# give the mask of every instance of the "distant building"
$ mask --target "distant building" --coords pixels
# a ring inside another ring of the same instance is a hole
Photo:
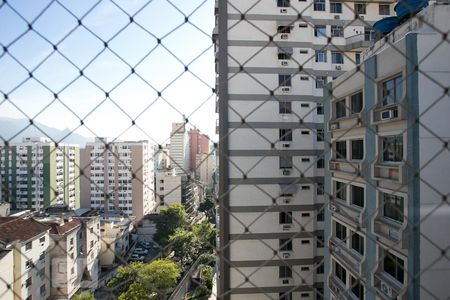
[[[172,123],[172,130],[170,136],[170,156],[171,160],[170,164],[171,168],[175,169],[176,174],[186,174],[186,175],[190,173],[190,157],[189,136],[187,132],[185,123]]]
[[[156,206],[153,193],[154,182],[152,148],[151,144],[147,141],[139,141],[115,142],[107,138],[98,138],[92,143],[87,143],[86,148],[81,150],[81,167],[83,171],[81,178],[82,193],[81,200],[81,206],[84,208],[100,208],[106,211],[113,210],[119,210],[129,216],[134,216],[139,220],[145,215],[155,210]]]
[[[196,170],[198,166],[197,162],[197,155],[200,154],[205,154],[209,153],[209,140],[210,140],[208,136],[204,134],[201,134],[199,130],[195,128],[196,129],[193,129],[189,130],[188,135],[189,133],[190,156],[190,171],[196,173]]]
[[[158,170],[156,174],[155,187],[155,193],[157,200],[158,206],[157,210],[159,213],[160,209],[167,208],[167,206],[174,204],[182,204],[182,175],[175,175],[175,170],[166,170]]]
[[[11,209],[16,210],[22,210],[27,209],[39,211],[53,204],[60,204],[64,203],[74,209],[79,208],[80,202],[79,169],[79,145],[59,144],[57,145],[47,138],[40,138],[30,137],[24,138],[22,143],[16,143],[5,146],[0,146],[0,171],[2,196],[2,200],[11,204]]]
[[[9,271],[13,276],[13,283],[11,287],[14,295],[14,299],[47,299],[50,295],[50,262],[49,249],[50,237],[49,235],[50,227],[43,224],[28,216],[21,217],[0,217],[0,253],[4,253],[4,251],[11,251],[13,256],[13,263],[14,267],[5,269],[11,262],[7,256],[1,259],[6,265],[1,265],[0,270],[0,274]],[[5,277],[10,279],[11,275]],[[4,286],[3,282],[0,286]]]
[[[5,202],[1,201],[0,202],[0,217],[6,217],[10,215],[10,203]]]

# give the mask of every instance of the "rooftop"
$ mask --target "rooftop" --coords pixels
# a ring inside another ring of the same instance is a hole
[[[26,241],[32,238],[45,232],[50,229],[47,225],[41,223],[30,217],[0,217],[0,243],[7,244],[18,240],[21,241]]]

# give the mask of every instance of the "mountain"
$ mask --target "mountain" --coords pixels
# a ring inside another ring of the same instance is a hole
[[[8,140],[11,142],[21,142],[23,137],[35,136],[40,137],[42,136],[51,138],[56,141],[58,141],[63,138],[65,139],[61,142],[65,143],[78,144],[83,148],[87,142],[92,140],[92,138],[88,138],[83,136],[79,134],[74,133],[70,134],[72,132],[67,128],[62,130],[55,128],[47,126],[38,122],[34,122],[35,126],[29,124],[29,121],[26,119],[17,119],[2,117],[0,117],[0,144],[3,143],[3,140]],[[63,137],[67,136],[66,138]]]

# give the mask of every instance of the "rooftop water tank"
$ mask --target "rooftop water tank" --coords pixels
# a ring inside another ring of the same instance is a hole
[[[375,30],[378,38],[380,38],[385,35],[389,33],[400,24],[400,21],[398,17],[394,16],[390,17],[384,18],[374,23],[373,27]]]
[[[401,0],[395,5],[394,9],[397,15],[397,16],[401,21],[413,15],[422,9],[428,6],[429,2],[428,0]]]

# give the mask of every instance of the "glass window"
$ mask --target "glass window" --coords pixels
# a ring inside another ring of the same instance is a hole
[[[277,6],[280,7],[289,7],[290,5],[290,0],[277,0]]]
[[[336,238],[337,238],[343,241],[346,241],[347,234],[346,230],[347,230],[346,226],[343,225],[337,222],[335,222],[335,226],[336,234],[335,232]]]
[[[292,212],[280,212],[279,215],[279,224],[292,224]]]
[[[316,269],[317,274],[323,274],[324,272],[324,263],[322,262]]]
[[[32,242],[28,242],[27,244],[26,242],[25,249],[27,251],[32,249]]]
[[[346,194],[346,187],[345,183],[339,181],[335,181],[335,194],[336,198],[343,200],[345,200],[347,199]]]
[[[317,238],[316,243],[316,247],[319,248],[323,248],[324,246],[324,236],[322,235],[318,235]]]
[[[279,79],[279,86],[285,87],[287,86],[291,86],[291,76],[286,74],[280,74],[278,75]]]
[[[324,160],[325,159],[321,158],[317,160],[317,164],[316,164],[318,169],[323,169],[324,167]]]
[[[355,3],[354,6],[354,10],[355,14],[361,15],[362,14],[366,14],[366,4],[364,3]]]
[[[292,293],[290,292],[287,292],[283,293],[279,293],[279,300],[292,300]]]
[[[384,271],[393,277],[402,284],[404,281],[404,260],[386,251],[385,256],[383,262]]]
[[[279,266],[279,278],[291,278],[292,276],[292,269],[288,266]]]
[[[33,263],[31,259],[29,261],[28,259],[25,263],[25,267],[26,269],[30,269],[33,265]]]
[[[345,160],[347,157],[346,141],[338,141],[336,142],[335,143],[335,158],[339,160]]]
[[[365,41],[371,41],[375,40],[376,36],[376,34],[375,30],[374,30],[370,28],[365,28],[364,35],[365,33]]]
[[[292,240],[290,239],[280,239],[279,242],[279,250],[282,251],[292,251]]]
[[[314,33],[315,37],[325,37],[326,35],[326,26],[324,25],[315,25],[314,29]]]
[[[315,56],[315,62],[326,62],[327,60],[327,56],[326,51],[316,51]]]
[[[354,160],[362,160],[364,156],[364,142],[361,138],[360,140],[352,140],[351,143],[351,159]]]
[[[323,105],[321,104],[317,104],[316,109],[317,116],[318,115],[322,115],[324,114]]]
[[[277,32],[283,34],[290,33],[291,31],[291,26],[289,25],[281,25],[277,27]]]
[[[351,276],[351,290],[352,292],[358,299],[363,300],[364,300],[364,287],[359,280]]]
[[[324,184],[322,183],[317,183],[317,195],[323,195],[324,193]]]
[[[314,11],[325,11],[326,9],[325,4],[325,0],[314,0]]]
[[[40,291],[40,295],[42,296],[46,294],[46,286],[44,283],[42,286],[41,284]]]
[[[356,52],[355,55],[355,64],[359,65],[361,62],[361,54],[360,52]]]
[[[330,11],[331,13],[335,13],[339,14],[342,13],[342,3],[338,2],[330,2]]]
[[[336,118],[341,118],[346,116],[346,109],[345,100],[342,100],[335,102],[335,110]]]
[[[388,4],[379,4],[379,15],[390,15],[390,5]]]
[[[363,187],[355,186],[356,185],[351,185],[351,198],[352,204],[360,207],[364,207],[364,199],[365,191]]]
[[[324,88],[326,86],[327,82],[327,77],[325,76],[316,76],[316,88]]]
[[[396,196],[391,194],[383,193],[383,213],[384,217],[394,220],[398,222],[403,222],[404,216],[403,217],[404,207],[404,198],[399,196]]]
[[[358,92],[350,97],[351,107],[351,113],[354,114],[361,112],[363,105],[363,94],[362,92]]]
[[[292,130],[290,129],[279,129],[280,142],[281,141],[292,141]]]
[[[287,47],[285,48],[279,48],[278,51],[278,59],[281,60],[290,60],[292,56],[293,51],[292,47]]]
[[[27,287],[31,286],[32,284],[32,277],[28,277],[30,278],[27,278],[25,285]]]
[[[291,169],[293,165],[293,163],[292,156],[280,156],[279,159],[279,168],[282,169]]]
[[[279,113],[282,114],[288,114],[292,113],[292,102],[290,101],[279,101]]]
[[[403,159],[403,136],[401,135],[399,136],[394,136],[382,137],[382,146],[383,154],[382,152],[383,161],[388,162],[401,162]]]
[[[401,75],[386,81],[382,83],[382,102],[383,106],[390,105],[390,104],[399,103],[401,99],[403,91],[402,90],[402,77]]]
[[[352,232],[351,241],[351,248],[355,250],[362,255],[364,255],[364,237],[355,232]]]
[[[322,129],[317,129],[317,132],[316,141],[320,142],[324,140],[324,130]]]
[[[344,37],[344,31],[343,26],[333,25],[331,27],[331,36],[334,37]]]
[[[344,62],[343,54],[340,52],[333,52],[331,53],[332,57],[332,63],[335,64],[343,64]]]
[[[344,284],[345,286],[346,282],[346,271],[339,263],[335,261],[335,276],[341,280]]]

